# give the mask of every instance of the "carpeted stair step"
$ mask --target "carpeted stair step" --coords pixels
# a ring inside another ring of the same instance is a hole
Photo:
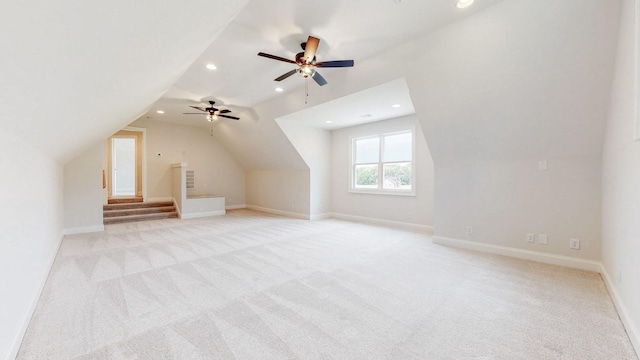
[[[177,212],[173,211],[174,212],[163,212],[146,214],[121,216],[105,217],[103,221],[105,225],[112,224],[129,222],[133,222],[150,220],[154,220],[172,218],[177,218],[178,216]]]
[[[123,216],[137,215],[158,213],[169,212],[176,212],[175,206],[171,205],[169,206],[160,206],[146,207],[130,208],[118,209],[104,210],[103,213],[104,218]]]
[[[119,203],[113,204],[103,205],[103,211],[116,210],[132,209],[145,208],[164,207],[169,206],[173,206],[173,201],[163,201],[161,202],[152,202],[142,203],[138,202],[132,203]]]

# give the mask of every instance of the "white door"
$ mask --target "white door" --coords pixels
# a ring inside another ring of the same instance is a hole
[[[136,172],[136,138],[112,138],[112,196],[135,196]]]

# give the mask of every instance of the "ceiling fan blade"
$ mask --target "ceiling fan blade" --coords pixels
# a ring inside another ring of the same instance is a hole
[[[259,51],[258,56],[260,56],[289,63],[296,64],[296,62],[292,60],[277,56],[269,54],[264,53]]]
[[[354,65],[354,60],[339,60],[335,61],[328,61],[324,62],[316,63],[316,67],[332,68],[347,67],[353,67]]]
[[[240,118],[232,116],[226,115],[219,115],[217,116],[231,119],[236,120],[240,120]]]
[[[225,109],[221,110],[220,109],[219,114],[221,114],[227,113],[231,112],[231,110]]]
[[[327,84],[327,81],[316,71],[313,76],[313,78],[318,85],[322,86]]]
[[[202,113],[182,113],[185,114],[189,114],[202,115],[206,115]]]
[[[206,112],[206,110],[200,107],[195,106],[191,106],[190,104],[190,107],[194,108],[201,111]]]
[[[319,39],[312,36],[309,36],[305,46],[304,55],[303,54],[304,60],[307,64],[312,62],[315,56],[319,43]]]
[[[297,68],[286,73],[275,79],[273,80],[276,81],[281,81],[289,77],[297,72]]]

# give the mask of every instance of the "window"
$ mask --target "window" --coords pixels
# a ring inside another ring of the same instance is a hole
[[[352,145],[351,192],[363,192],[412,195],[414,191],[413,184],[413,142],[413,130],[404,131],[365,137],[353,138]]]

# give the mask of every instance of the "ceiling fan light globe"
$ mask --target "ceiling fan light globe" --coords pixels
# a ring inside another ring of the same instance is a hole
[[[473,4],[474,0],[458,0],[456,6],[458,8],[462,9],[470,6]]]
[[[315,69],[312,66],[304,65],[298,69],[298,73],[304,78],[312,77],[315,73]]]

